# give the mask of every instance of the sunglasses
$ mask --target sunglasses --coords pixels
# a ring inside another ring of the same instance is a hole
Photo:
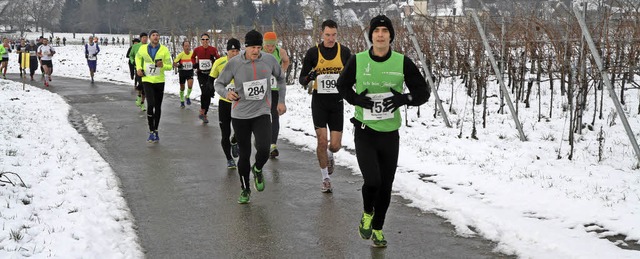
[[[208,40],[210,39],[206,38],[201,38],[201,40],[209,41]]]

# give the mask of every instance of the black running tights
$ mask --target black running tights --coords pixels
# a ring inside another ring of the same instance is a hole
[[[372,224],[372,229],[381,230],[383,227],[386,213],[390,203],[392,187],[397,166],[399,146],[399,135],[398,131],[386,132],[378,132],[368,128],[362,129],[359,127],[355,127],[355,143],[357,160],[364,179],[362,191],[364,211],[368,213],[374,213]]]
[[[198,72],[197,75],[198,81],[202,95],[201,93],[201,109],[203,109],[205,114],[207,114],[211,103],[212,95],[213,92],[211,88],[214,82],[214,78],[211,78],[208,73],[204,74],[202,74]]]
[[[147,114],[149,129],[150,131],[154,131],[158,130],[159,123],[161,115],[161,109],[165,84],[164,82],[160,83],[155,83],[143,82],[144,91],[147,103]]]
[[[232,123],[237,141],[239,146],[239,151],[238,170],[240,177],[242,188],[249,188],[250,186],[249,175],[251,170],[250,159],[252,147],[252,133],[255,139],[256,154],[255,157],[255,165],[257,169],[261,170],[266,163],[269,157],[269,153],[271,134],[271,126],[270,115],[261,115],[261,116],[249,119],[232,119]]]
[[[230,140],[231,134],[231,108],[232,104],[223,100],[219,100],[219,106],[218,111],[219,123],[221,131],[221,145],[227,160],[232,159],[231,152],[230,154],[231,144]]]
[[[279,95],[279,91],[273,91],[272,89],[271,94],[272,98],[271,107],[271,117],[272,127],[271,144],[276,144],[277,142],[279,131],[280,126],[279,119],[279,115],[277,110]]]

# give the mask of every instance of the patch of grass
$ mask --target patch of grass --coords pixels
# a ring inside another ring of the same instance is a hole
[[[75,213],[79,211],[79,209],[78,208],[74,208],[70,210],[69,209],[68,214],[70,214]]]
[[[28,205],[31,204],[31,199],[25,198],[21,199],[21,200],[24,205]]]
[[[555,136],[551,133],[546,133],[548,134],[544,134],[541,138],[541,139],[546,141],[550,141],[552,142],[556,140]]]
[[[11,230],[10,233],[10,239],[15,241],[17,242],[23,239],[24,236],[23,235],[19,230],[17,231]]]
[[[6,152],[6,156],[17,156],[17,150],[13,149],[8,150]]]
[[[498,138],[501,139],[505,139],[508,137],[506,135],[501,133],[501,134],[498,135]]]

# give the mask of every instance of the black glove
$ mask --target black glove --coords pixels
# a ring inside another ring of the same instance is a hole
[[[366,89],[362,92],[354,96],[353,104],[361,107],[365,109],[372,109],[374,105],[374,103],[371,99],[371,98],[366,96],[367,92],[368,94],[368,89]]]
[[[392,89],[390,89],[393,94],[393,96],[388,97],[384,99],[383,100],[384,112],[391,110],[391,112],[395,112],[398,108],[409,103],[411,98],[409,94],[402,94]]]
[[[308,74],[306,80],[307,78],[307,82],[309,82],[316,79],[317,75],[317,71],[313,70],[311,70]]]
[[[181,63],[179,63],[177,67],[180,69],[182,69],[183,68],[183,64]]]
[[[88,54],[85,54],[85,59],[88,59]]]

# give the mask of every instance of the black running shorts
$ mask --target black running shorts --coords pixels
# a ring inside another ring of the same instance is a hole
[[[343,100],[339,94],[319,94],[314,91],[312,98],[312,105],[311,103],[313,121],[315,129],[329,127],[330,132],[331,131],[343,132],[344,109]]]
[[[194,72],[192,71],[194,70],[179,70],[179,84],[183,85],[188,80],[193,79]]]
[[[47,66],[50,68],[53,68],[52,61],[50,60],[41,60],[41,65],[44,66],[46,65]]]

